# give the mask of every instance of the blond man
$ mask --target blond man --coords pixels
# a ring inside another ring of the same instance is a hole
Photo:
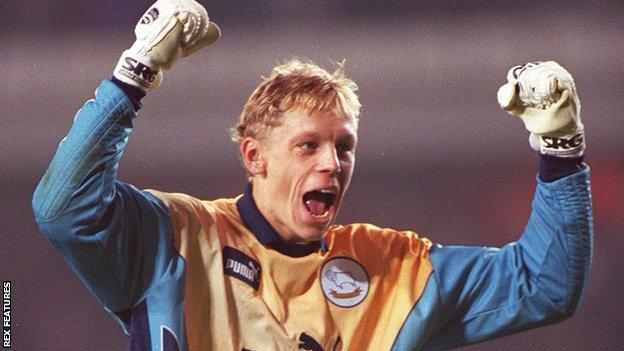
[[[117,180],[118,162],[126,145],[142,96],[162,83],[162,70],[220,38],[219,28],[209,20],[205,9],[192,0],[158,0],[136,25],[137,42],[123,53],[111,79],[103,81],[95,95],[77,114],[72,127],[35,192],[32,204],[40,229],[62,253],[82,280],[128,335],[129,350],[438,350],[474,343],[554,322],[572,315],[580,299],[590,262],[592,230],[588,167],[581,163],[585,145],[578,98],[570,74],[555,63],[534,63],[513,68],[499,94],[500,106],[523,120],[542,159],[532,215],[521,239],[500,249],[480,247],[442,247],[411,232],[380,228],[369,224],[338,225],[334,223],[353,173],[358,137],[359,103],[354,82],[346,77],[342,65],[332,74],[312,63],[294,60],[277,66],[252,94],[231,134],[240,151],[249,181],[239,197],[205,201],[186,195],[139,189]]]

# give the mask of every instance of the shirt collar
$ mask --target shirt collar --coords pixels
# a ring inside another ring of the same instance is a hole
[[[276,231],[264,217],[259,210],[252,195],[252,186],[249,182],[245,189],[243,196],[239,198],[236,204],[239,213],[243,223],[254,235],[260,243],[285,255],[292,257],[304,257],[321,249],[327,252],[327,245],[323,239],[305,244],[294,244],[285,242]]]

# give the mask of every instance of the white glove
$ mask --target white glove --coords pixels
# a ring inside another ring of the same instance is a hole
[[[208,14],[202,5],[193,0],[158,0],[145,13],[135,27],[136,40],[130,48],[123,52],[114,71],[114,76],[121,81],[147,91],[157,88],[162,83],[162,75],[161,68],[170,69],[177,59],[185,57],[214,42],[220,37],[220,28],[214,23],[209,21]]]
[[[511,114],[520,117],[531,134],[529,139],[532,147],[544,154],[565,157],[577,157],[583,154],[585,148],[584,129],[580,119],[581,107],[573,79],[569,72],[554,61],[528,63],[522,66],[516,66],[510,69],[507,76],[508,82],[498,90],[498,101],[501,107]]]

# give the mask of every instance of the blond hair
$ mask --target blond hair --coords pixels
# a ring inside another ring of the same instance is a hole
[[[301,108],[309,114],[338,110],[337,115],[352,119],[357,124],[361,106],[356,93],[357,85],[344,75],[344,61],[337,64],[337,69],[331,74],[312,62],[293,59],[283,64],[279,65],[273,69],[268,79],[263,77],[264,81],[253,92],[246,103],[238,123],[231,130],[232,140],[238,143],[246,136],[251,136],[257,138],[264,138],[270,129],[280,125],[280,118],[283,113],[293,108]]]

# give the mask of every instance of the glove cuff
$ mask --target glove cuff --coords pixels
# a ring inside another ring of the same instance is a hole
[[[539,160],[539,168],[538,175],[540,180],[544,182],[552,182],[577,172],[585,168],[583,164],[584,156],[576,157],[558,157],[541,154]]]
[[[586,146],[585,141],[584,132],[582,131],[576,133],[562,136],[537,135],[532,133],[530,139],[531,146],[542,154],[547,155],[561,157],[578,157],[583,155]]]
[[[153,63],[148,56],[142,55],[131,48],[123,52],[115,68],[113,76],[123,82],[141,89],[146,92],[154,89],[161,85],[163,75],[159,66]]]

